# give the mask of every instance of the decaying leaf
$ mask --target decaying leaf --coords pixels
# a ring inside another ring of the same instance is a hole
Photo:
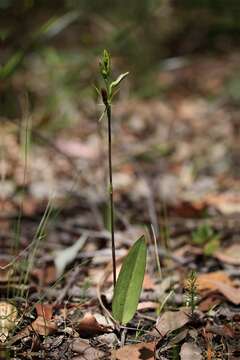
[[[129,359],[134,360],[154,360],[155,358],[155,346],[156,346],[155,342],[151,342],[147,343],[142,343],[130,345],[127,345],[117,350],[113,350],[112,353],[111,360],[125,360]]]
[[[35,306],[38,317],[28,326],[29,331],[34,331],[40,335],[46,336],[49,335],[53,333],[57,330],[57,326],[56,322],[53,318],[53,307],[51,304],[43,303],[45,304],[39,303],[38,302]]]
[[[12,346],[14,344],[18,341],[26,337],[30,336],[31,332],[33,331],[31,330],[30,330],[29,326],[26,326],[25,328],[20,331],[15,335],[11,337],[8,341],[8,346]]]
[[[53,311],[53,306],[50,304],[46,304],[38,303],[35,305],[36,311],[38,316],[42,316],[43,318],[47,320],[51,320],[52,319]]]
[[[240,265],[240,244],[234,244],[229,247],[224,249],[222,249],[216,252],[214,256],[219,260],[225,263],[233,265]]]
[[[189,309],[186,309],[188,308],[177,311],[167,311],[157,319],[156,328],[158,331],[154,330],[154,334],[164,336],[169,333],[170,333],[175,330],[180,328],[189,322],[190,318],[189,317]]]
[[[33,324],[29,325],[29,330],[33,330],[40,335],[45,336],[47,336],[54,333],[57,329],[57,326],[55,321],[53,320],[48,320],[46,319],[42,316],[38,316],[36,320],[31,323]]]
[[[182,346],[181,348],[180,355],[181,360],[202,360],[203,358],[202,353],[201,355],[201,350],[196,344],[188,342],[185,342]]]
[[[101,359],[103,355],[106,355],[106,351],[105,353],[102,351],[90,345],[90,344],[87,340],[81,339],[77,338],[79,339],[74,339],[71,343],[71,348],[72,352],[79,355],[80,356],[79,359],[97,360]]]
[[[206,200],[207,204],[213,206],[221,212],[222,214],[227,215],[235,214],[240,213],[240,197],[239,193],[227,192],[226,193],[209,196]]]
[[[199,275],[197,279],[197,284],[199,292],[207,290],[213,291],[217,291],[223,295],[228,300],[236,305],[240,305],[240,289],[236,288],[233,286],[234,284],[226,273],[219,271],[220,272],[215,272],[204,274]]]
[[[220,293],[228,300],[234,304],[236,305],[240,305],[240,289],[229,285],[219,281],[212,281],[213,286],[215,286]]]
[[[235,332],[233,328],[229,325],[228,324],[220,325],[213,325],[207,324],[206,328],[206,332],[216,334],[221,336],[222,337],[230,338],[234,338],[235,334]]]
[[[199,292],[206,290],[213,290],[213,291],[217,290],[217,285],[213,283],[216,281],[218,282],[222,282],[231,286],[232,284],[232,282],[228,275],[225,272],[221,271],[215,271],[217,272],[212,272],[204,274],[199,274],[197,277],[197,287]]]
[[[97,320],[95,316],[90,313],[86,313],[83,318],[83,319],[80,320],[76,326],[76,330],[78,331],[81,336],[93,336],[101,334],[108,332],[112,330],[110,326],[100,324]]]
[[[198,304],[198,309],[203,312],[207,312],[208,311],[212,308],[221,303],[221,300],[218,294],[214,293],[213,293],[211,294],[210,294],[205,298]]]

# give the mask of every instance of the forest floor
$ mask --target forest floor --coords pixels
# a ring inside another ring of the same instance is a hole
[[[172,68],[172,63],[156,76],[156,81],[166,86],[168,90],[159,99],[141,100],[123,94],[113,107],[113,141],[114,193],[118,268],[132,243],[144,233],[148,241],[148,264],[137,313],[126,329],[117,330],[108,314],[111,310],[112,287],[110,237],[108,229],[107,192],[107,158],[106,123],[98,121],[102,108],[92,102],[83,103],[76,123],[50,137],[44,127],[36,125],[35,113],[25,114],[24,119],[3,122],[4,134],[2,164],[1,230],[0,279],[2,298],[0,312],[14,314],[12,321],[16,324],[13,328],[1,317],[1,334],[3,359],[11,358],[15,352],[15,358],[78,359],[130,359],[239,359],[240,353],[240,268],[239,218],[240,208],[240,151],[240,109],[237,103],[235,75],[238,70],[240,54],[235,53],[223,58],[205,57]],[[196,273],[196,307],[192,316],[187,305],[191,269]],[[157,238],[159,266],[152,231],[152,227]],[[17,82],[26,81],[25,75]]]

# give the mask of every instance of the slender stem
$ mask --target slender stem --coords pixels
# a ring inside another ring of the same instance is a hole
[[[108,104],[106,107],[107,112],[108,126],[108,153],[109,173],[109,193],[110,211],[111,231],[112,254],[113,277],[113,283],[115,289],[116,281],[116,262],[115,247],[114,226],[114,209],[113,194],[113,190],[112,169],[112,145],[111,124],[111,105]]]

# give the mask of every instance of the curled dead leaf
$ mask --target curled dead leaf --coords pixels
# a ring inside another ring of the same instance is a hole
[[[86,313],[82,319],[78,322],[75,328],[78,333],[82,336],[93,336],[101,334],[108,332],[112,330],[111,326],[105,325],[100,324],[95,317],[95,316],[90,313]]]
[[[55,321],[53,320],[48,320],[43,318],[45,317],[41,316],[38,316],[36,320],[31,323],[33,324],[29,325],[29,330],[33,330],[40,335],[45,336],[47,336],[54,333],[57,329],[57,326]]]
[[[36,311],[38,316],[42,316],[43,318],[47,320],[51,320],[52,319],[53,311],[53,306],[50,304],[46,304],[38,303],[35,305]]]

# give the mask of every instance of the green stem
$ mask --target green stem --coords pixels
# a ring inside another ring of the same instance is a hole
[[[116,263],[115,246],[114,225],[114,209],[113,194],[113,190],[112,169],[112,145],[111,124],[111,105],[108,104],[106,107],[108,123],[108,153],[109,173],[109,193],[110,211],[111,231],[112,254],[113,277],[113,283],[115,289],[116,281]]]

